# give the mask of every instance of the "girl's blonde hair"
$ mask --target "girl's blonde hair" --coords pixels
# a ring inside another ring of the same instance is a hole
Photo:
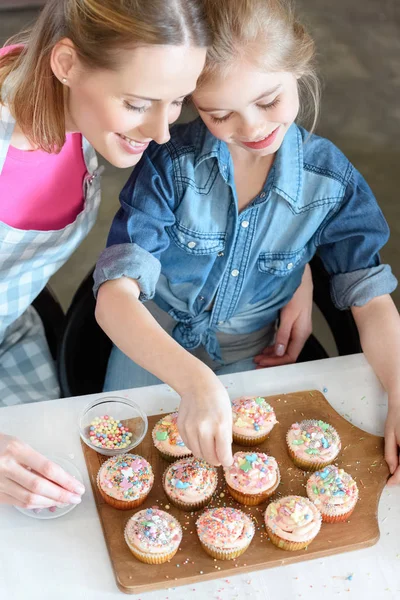
[[[301,119],[311,119],[311,132],[316,128],[320,105],[320,86],[315,65],[315,43],[301,23],[296,20],[291,2],[284,0],[204,0],[205,11],[214,36],[213,46],[209,49],[205,68],[199,80],[199,86],[217,73],[225,72],[231,68],[238,59],[245,59],[268,72],[291,72],[298,78],[301,101]]]
[[[62,38],[68,38],[73,42],[82,63],[90,69],[114,69],[118,64],[118,50],[143,45],[181,45],[188,44],[200,47],[208,47],[212,41],[210,31],[205,20],[202,0],[48,0],[36,23],[31,30],[14,37],[6,43],[19,46],[0,57],[0,101],[6,101],[11,113],[23,132],[31,142],[47,152],[58,152],[65,142],[64,87],[51,70],[50,59],[53,48]]]

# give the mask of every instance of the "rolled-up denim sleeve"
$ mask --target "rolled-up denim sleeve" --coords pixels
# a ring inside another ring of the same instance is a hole
[[[140,288],[140,300],[144,301],[153,298],[161,270],[160,256],[169,244],[169,237],[166,228],[174,224],[175,220],[174,214],[175,202],[172,161],[166,148],[153,143],[135,168],[120,195],[120,208],[114,218],[107,241],[107,247],[101,254],[95,268],[93,292],[96,296],[101,285],[106,281],[118,279],[125,276],[136,280]]]
[[[317,244],[319,254],[327,271],[331,276],[331,293],[333,301],[337,308],[343,310],[353,306],[362,306],[375,297],[391,293],[397,288],[397,280],[393,274],[389,265],[381,264],[379,252],[389,238],[389,227],[370,188],[361,175],[354,168],[343,199],[343,200],[322,226]]]

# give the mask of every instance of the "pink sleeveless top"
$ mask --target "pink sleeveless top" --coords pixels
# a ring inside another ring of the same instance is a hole
[[[82,135],[73,133],[66,136],[66,142],[59,154],[49,154],[40,150],[32,151],[23,151],[10,146],[0,178],[0,221],[12,227],[23,230],[38,230],[43,231],[58,230],[74,222],[79,213],[83,210],[84,200],[83,181],[87,172],[82,149]],[[13,48],[9,46],[0,50],[0,54],[4,54]]]

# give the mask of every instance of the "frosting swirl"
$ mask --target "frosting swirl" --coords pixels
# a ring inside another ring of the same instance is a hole
[[[129,501],[134,500],[149,492],[153,484],[154,478],[153,472],[150,464],[142,456],[131,454],[126,454],[110,458],[101,467],[98,474],[98,483],[102,489],[111,497],[121,500],[125,500]]]
[[[330,425],[321,420],[305,420],[299,423],[294,423],[289,430],[287,434],[287,443],[292,452],[298,457],[308,461],[316,463],[334,460],[339,453],[341,446],[340,438],[336,430]]]
[[[349,474],[333,465],[329,465],[322,470],[313,473],[308,480],[306,488],[309,499],[324,513],[332,516],[345,514],[351,510],[355,505],[358,499],[358,489],[356,483]]]
[[[280,480],[280,475],[278,466],[275,458],[263,453],[236,452],[234,455],[234,461],[232,466],[224,469],[225,478],[228,485],[239,491],[247,493],[260,493],[269,489],[277,485]]]
[[[321,526],[321,515],[315,505],[309,499],[299,496],[287,496],[269,504],[265,513],[265,525],[275,534],[287,541],[300,542],[305,542],[314,538],[319,531]]]
[[[201,542],[214,547],[228,550],[242,548],[248,545],[254,535],[255,529],[254,525],[250,517],[240,510],[228,507],[220,507],[207,510],[197,519],[196,524],[198,535]]]
[[[233,432],[239,435],[252,436],[252,437],[263,434],[269,433],[277,422],[274,410],[270,404],[262,397],[253,397],[245,396],[232,401],[233,425]]]
[[[125,529],[125,537],[128,544],[143,552],[152,553],[169,553],[176,549],[180,544],[182,537],[182,530],[178,521],[171,515],[163,511],[156,508],[149,508],[140,511],[133,515],[129,520]]]
[[[153,429],[152,436],[154,444],[159,450],[168,454],[179,457],[180,456],[193,454],[185,445],[179,433],[177,424],[178,414],[177,412],[165,416],[157,422]]]
[[[217,486],[218,478],[216,469],[205,461],[192,457],[188,457],[175,462],[166,471],[164,477],[164,486],[167,494],[170,498],[190,503],[200,501],[211,496],[214,492]]]

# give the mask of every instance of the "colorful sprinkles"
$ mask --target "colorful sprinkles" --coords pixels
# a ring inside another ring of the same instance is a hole
[[[228,484],[234,488],[243,491],[250,491],[257,492],[268,489],[270,486],[274,485],[279,477],[279,471],[276,459],[264,453],[256,453],[236,452],[233,457],[234,461],[232,466],[224,469],[225,476]]]
[[[243,511],[228,507],[220,507],[207,510],[198,518],[196,522],[197,530],[200,541],[205,544],[219,548],[229,549],[248,545],[254,535],[255,529],[253,522]]]
[[[294,423],[289,430],[287,437],[289,446],[296,452],[307,455],[311,458],[314,456],[319,457],[330,452],[335,458],[341,447],[340,437],[334,428],[330,425],[321,420],[305,420],[299,423]]]
[[[149,491],[154,481],[154,477],[151,465],[142,456],[131,454],[127,454],[114,457],[112,457],[103,464],[99,472],[98,479],[102,489],[110,496],[118,499],[130,501],[138,498]]]
[[[235,428],[242,429],[252,427],[256,433],[257,432],[266,428],[271,429],[271,427],[277,423],[275,413],[271,405],[262,397],[249,398],[247,397],[243,397],[232,401],[233,419],[233,424]]]
[[[97,417],[90,423],[89,430],[89,434],[90,442],[95,446],[111,450],[118,449],[126,449],[131,443],[132,434],[128,427],[124,426],[122,422],[108,415],[103,415],[105,416]]]
[[[135,546],[137,545],[143,551],[149,550],[163,552],[173,546],[178,546],[182,538],[182,530],[178,521],[170,514],[156,508],[149,508],[140,511],[131,517],[126,526],[125,533],[127,540]]]

